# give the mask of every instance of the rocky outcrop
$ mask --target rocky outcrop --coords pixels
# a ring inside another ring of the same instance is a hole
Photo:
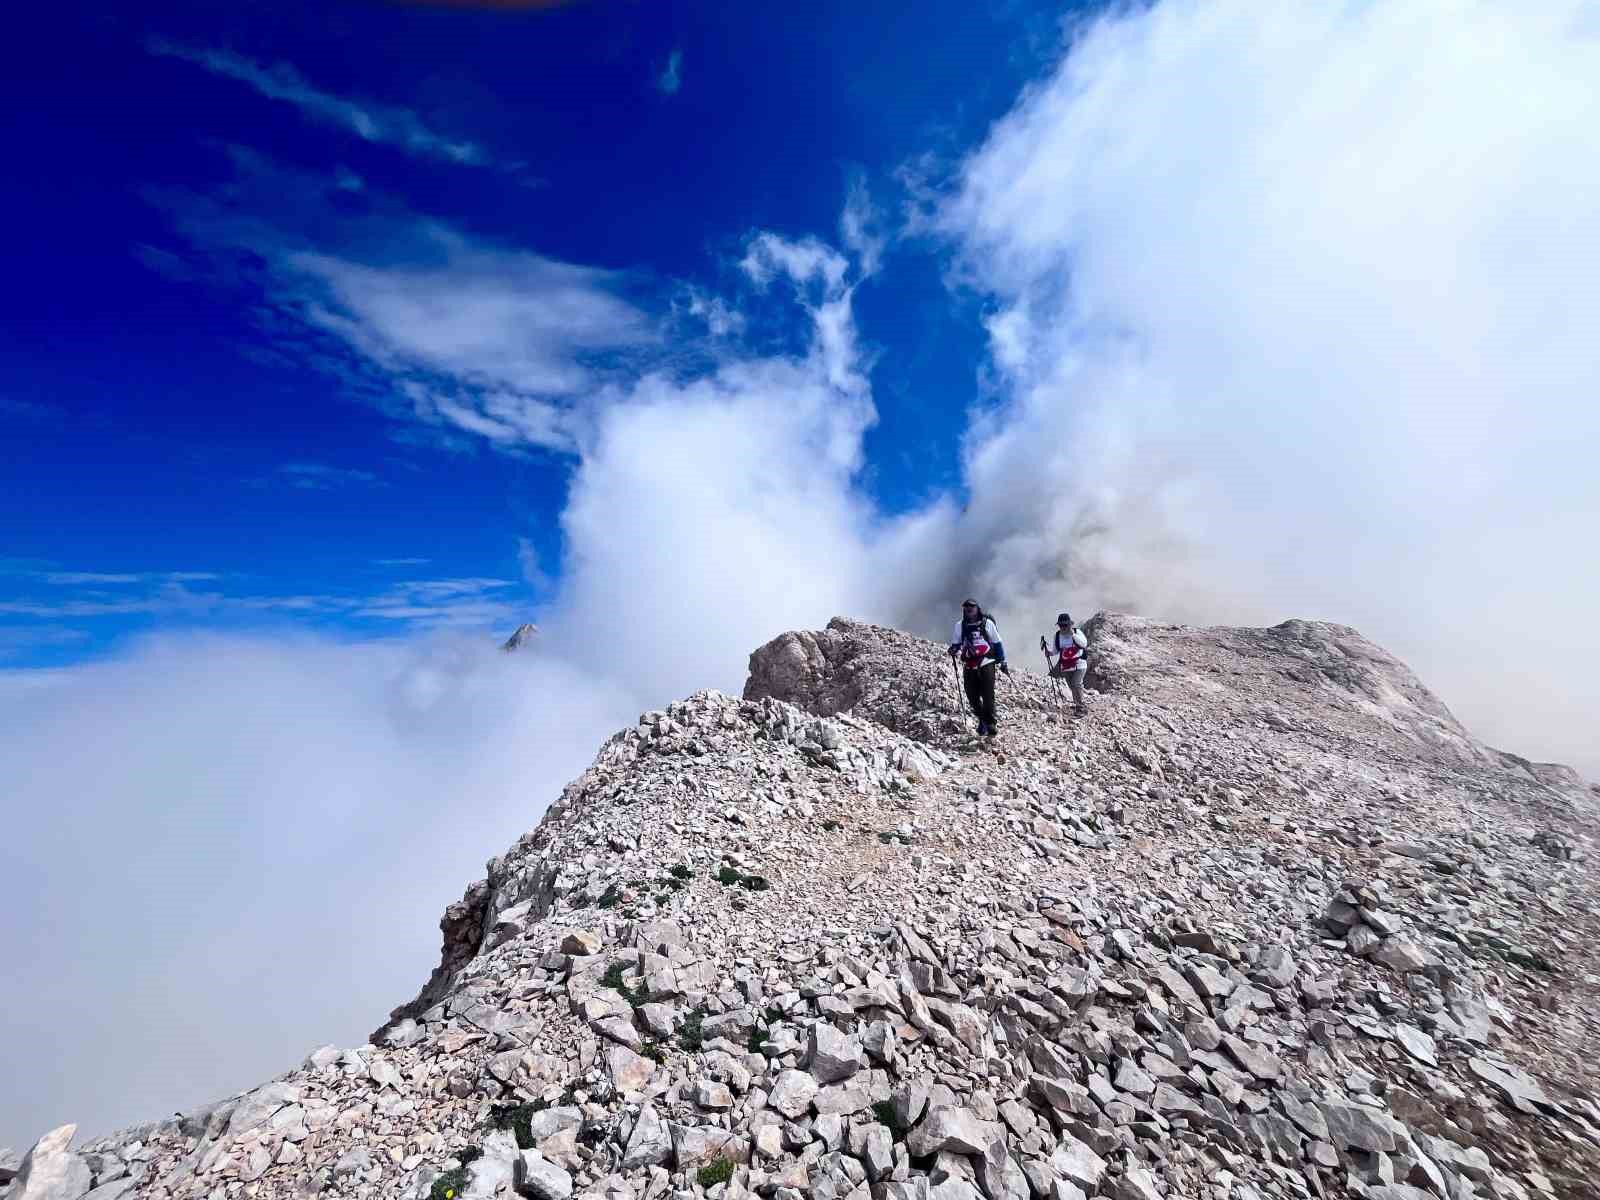
[[[530,623],[524,623],[518,627],[502,645],[502,650],[508,652],[518,650],[536,643],[541,634],[538,627]]]
[[[1477,746],[1397,663],[1340,627],[1291,623],[1273,630],[1188,630],[1106,615],[1091,623],[1099,683],[1085,720],[1070,717],[1048,681],[1018,672],[1001,688],[1002,738],[982,745],[965,732],[941,646],[844,620],[763,646],[742,701],[707,691],[639,718],[445,916],[443,961],[421,994],[363,1047],[315,1050],[298,1069],[236,1098],[70,1150],[71,1129],[45,1138],[0,1195],[81,1197],[533,1197],[592,1200],[1160,1200],[1362,1195],[1383,1199],[1592,1196],[1600,1160],[1594,818],[1587,792]]]
[[[850,711],[910,737],[928,741],[961,730],[960,717],[952,705],[958,682],[943,648],[893,629],[835,617],[822,631],[796,631],[782,634],[751,654],[744,699],[779,698],[822,717]]]

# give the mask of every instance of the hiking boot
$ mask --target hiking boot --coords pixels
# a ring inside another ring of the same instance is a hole
[[[1087,711],[1085,707],[1080,705],[1075,707],[1074,712],[1075,717],[1083,717],[1087,715]]]
[[[977,734],[981,737],[990,735],[990,728],[986,722],[980,720],[978,723]]]

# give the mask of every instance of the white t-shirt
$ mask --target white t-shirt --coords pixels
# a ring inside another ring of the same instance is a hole
[[[991,648],[1001,641],[998,631],[992,619],[986,616],[982,624],[982,633]],[[951,641],[952,647],[961,647],[963,638],[963,622],[958,620],[955,624]],[[987,655],[978,665],[980,667],[998,661],[991,655]]]
[[[1086,649],[1087,643],[1085,635],[1074,624],[1071,628],[1071,641],[1081,649]],[[1051,657],[1059,658],[1061,649],[1063,635],[1058,628],[1054,638],[1055,652]],[[1086,671],[1087,663],[1086,656],[1080,656],[1076,664],[1070,667],[1071,671]]]

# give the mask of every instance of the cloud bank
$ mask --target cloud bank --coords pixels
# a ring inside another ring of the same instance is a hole
[[[567,665],[500,653],[478,638],[351,646],[320,640],[184,636],[151,641],[118,661],[60,672],[0,674],[0,760],[6,763],[8,834],[0,845],[0,904],[15,917],[0,928],[0,957],[14,981],[7,1003],[8,1073],[28,1086],[0,1089],[0,1141],[25,1144],[50,1125],[72,1120],[93,1131],[169,1113],[275,1075],[324,1040],[354,1045],[395,1005],[416,992],[438,950],[437,916],[488,858],[533,825],[564,783],[584,769],[603,738],[637,714],[621,693]]]

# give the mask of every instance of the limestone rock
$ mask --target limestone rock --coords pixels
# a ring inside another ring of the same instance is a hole
[[[567,1171],[545,1159],[537,1150],[523,1150],[515,1161],[513,1183],[516,1193],[532,1200],[570,1200],[573,1192],[572,1178]]]
[[[50,1131],[41,1137],[22,1160],[13,1181],[6,1190],[6,1200],[76,1200],[89,1192],[92,1181],[91,1171],[82,1157],[69,1149],[78,1127],[69,1124]]]

